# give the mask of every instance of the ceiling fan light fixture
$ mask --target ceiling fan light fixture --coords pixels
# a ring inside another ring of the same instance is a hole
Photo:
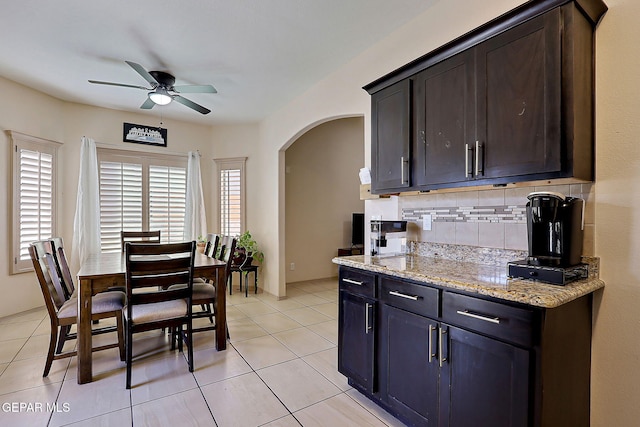
[[[155,104],[160,105],[166,105],[170,103],[173,99],[168,93],[166,89],[162,88],[158,88],[153,92],[149,92],[148,96]]]

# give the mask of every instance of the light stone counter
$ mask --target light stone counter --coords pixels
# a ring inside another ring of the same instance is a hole
[[[507,265],[499,266],[412,255],[376,257],[361,254],[360,256],[335,257],[332,261],[336,264],[431,284],[447,288],[479,294],[539,307],[550,308],[557,307],[604,287],[604,282],[597,277],[597,260],[583,259],[590,263],[588,279],[572,282],[564,286],[548,284],[532,280],[514,279],[507,277]]]

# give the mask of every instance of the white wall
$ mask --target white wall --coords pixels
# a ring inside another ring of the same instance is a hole
[[[10,174],[12,161],[11,140],[5,131],[12,130],[35,136],[60,142],[64,142],[64,129],[61,111],[64,103],[22,86],[16,85],[0,77],[0,91],[2,98],[0,105],[0,151],[0,187],[5,189],[0,210],[0,224],[2,228],[3,243],[0,248],[0,317],[43,305],[42,295],[34,273],[29,273],[14,275],[9,275],[11,258],[10,244],[12,233],[10,220],[11,214],[11,178]],[[65,192],[63,186],[58,186],[58,197]],[[64,167],[65,163],[61,161],[60,166]],[[66,150],[64,146],[59,151]]]
[[[257,152],[259,136],[258,124],[237,124],[235,125],[215,126],[213,130],[212,143],[210,150],[211,155],[207,159],[203,158],[203,164],[205,159],[212,169],[211,181],[210,181],[212,205],[210,216],[208,211],[209,226],[210,232],[220,233],[218,210],[219,190],[216,185],[216,176],[217,170],[213,159],[237,157],[246,157],[246,180],[247,184],[246,193],[246,226],[260,246],[262,242],[260,231],[255,230],[256,218],[260,217],[260,208],[256,201],[263,188]]]
[[[637,426],[640,419],[640,406],[637,402],[640,395],[640,272],[638,268],[640,252],[640,157],[638,107],[640,103],[640,49],[637,42],[639,36],[640,4],[637,0],[606,0],[609,9],[597,31],[596,40],[596,211],[596,228],[595,241],[596,255],[601,258],[601,277],[607,283],[603,293],[596,295],[592,369],[592,426]]]

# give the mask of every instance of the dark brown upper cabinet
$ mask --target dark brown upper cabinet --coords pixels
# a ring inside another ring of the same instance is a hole
[[[372,192],[404,191],[411,186],[410,156],[411,152],[411,122],[412,100],[412,79],[405,79],[372,95]]]
[[[569,178],[579,181],[592,181],[594,177],[594,61],[593,38],[595,27],[607,9],[602,0],[533,0],[366,86],[372,97],[372,192],[380,194],[413,190],[431,190],[440,188],[505,184],[517,182]],[[380,108],[380,100],[389,96],[388,90],[397,95],[397,105]]]
[[[475,72],[473,51],[466,51],[428,68],[415,76],[414,119],[416,130],[414,156],[413,161],[414,185],[418,187],[432,185],[461,183],[473,177],[469,172],[470,160],[467,148],[475,139],[476,130],[475,97]]]
[[[476,140],[479,152],[473,154],[478,160],[478,166],[474,165],[474,175],[475,179],[490,178],[507,178],[523,175],[554,174],[573,176],[572,166],[563,157],[563,152],[573,151],[574,147],[583,150],[591,150],[591,141],[572,141],[568,138],[562,138],[562,95],[561,31],[562,17],[561,9],[555,9],[480,44],[475,48],[476,58],[477,100],[476,106],[477,118]],[[590,181],[591,175],[579,177]]]

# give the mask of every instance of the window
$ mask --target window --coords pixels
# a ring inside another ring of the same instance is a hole
[[[231,158],[227,159],[215,159],[219,171],[218,176],[220,233],[224,235],[229,235],[233,236],[241,234],[245,228],[245,195],[244,184],[245,178],[244,173],[246,158]]]
[[[183,240],[186,197],[186,179],[187,159],[171,156],[142,153],[130,154],[108,149],[98,149],[100,192],[100,216],[101,248],[103,252],[120,251],[120,231],[160,230],[162,242],[169,243]]]
[[[11,272],[13,274],[34,270],[28,252],[30,242],[51,238],[56,232],[56,196],[57,150],[61,143],[42,139],[10,131],[13,152],[12,183],[13,218],[12,253],[13,260]]]

